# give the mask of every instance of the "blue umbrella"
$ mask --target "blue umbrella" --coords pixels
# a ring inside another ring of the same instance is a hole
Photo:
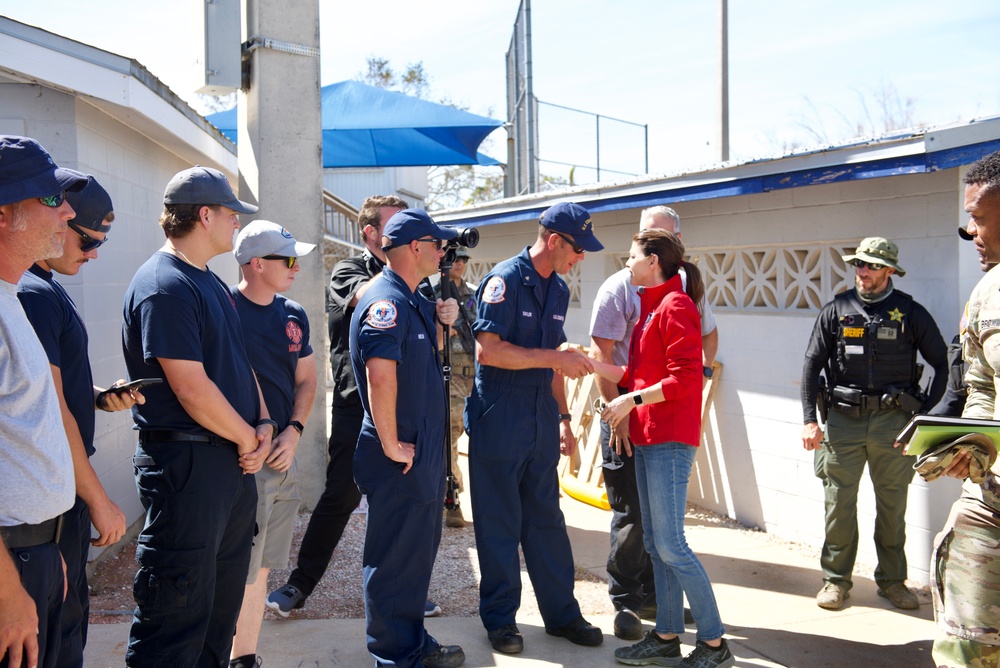
[[[491,132],[503,125],[502,121],[469,113],[449,106],[433,103],[400,93],[373,87],[357,81],[344,81],[321,88],[323,168],[455,165],[498,165],[498,161],[478,152],[478,147]],[[236,108],[207,116],[207,120],[235,143],[237,139],[237,112]]]

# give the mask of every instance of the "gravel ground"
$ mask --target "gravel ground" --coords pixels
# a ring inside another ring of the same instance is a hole
[[[291,617],[302,619],[355,619],[364,617],[361,574],[361,563],[366,517],[356,513],[349,522],[328,569],[303,609],[294,612]],[[470,522],[464,529],[444,528],[430,588],[430,597],[442,607],[444,615],[471,617],[478,616],[478,563],[473,529]],[[134,539],[117,554],[99,564],[91,581],[91,623],[118,623],[127,620],[133,608],[132,583],[136,571]],[[578,568],[576,578],[576,594],[584,614],[610,614],[613,610],[608,598],[606,581]],[[522,561],[522,580],[524,587],[521,610],[526,614],[537,614],[537,605]],[[309,517],[309,513],[301,513],[297,519],[290,562],[293,567]],[[290,569],[272,571],[269,578],[269,591],[286,583]],[[268,610],[265,618],[277,618]]]

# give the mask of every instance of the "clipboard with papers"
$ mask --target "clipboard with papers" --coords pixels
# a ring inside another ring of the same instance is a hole
[[[905,454],[919,456],[940,445],[969,433],[981,433],[989,437],[1000,451],[1000,421],[970,418],[923,415],[915,415],[896,437],[895,441],[905,444]]]

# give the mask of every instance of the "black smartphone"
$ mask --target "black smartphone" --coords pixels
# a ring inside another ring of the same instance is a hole
[[[141,389],[147,386],[159,384],[164,380],[160,378],[145,378],[136,380],[120,385],[111,387],[99,393],[95,401],[95,405],[100,406],[105,396],[110,393],[114,393],[119,394],[127,392],[133,389]]]

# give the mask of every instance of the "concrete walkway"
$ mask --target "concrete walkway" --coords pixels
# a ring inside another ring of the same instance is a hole
[[[774,539],[762,533],[735,529],[691,516],[687,524],[688,541],[701,558],[711,578],[737,666],[839,667],[931,666],[930,647],[935,632],[929,598],[922,594],[920,610],[905,612],[892,609],[887,600],[877,596],[874,581],[857,578],[846,608],[832,613],[816,607],[814,597],[822,583],[816,558],[800,547]],[[599,648],[584,648],[545,634],[541,618],[520,616],[517,623],[526,640],[523,654],[510,656],[493,652],[478,618],[444,617],[426,620],[429,631],[444,642],[462,644],[468,668],[517,666],[521,668],[614,666],[613,649],[629,644],[613,636],[613,616],[588,616],[588,620],[605,630],[605,643]],[[365,648],[364,620],[265,620],[259,648],[266,668],[293,668],[366,667],[374,665]],[[577,565],[603,577],[607,554],[610,513],[564,497],[563,504]],[[91,625],[86,656],[87,668],[122,667],[129,624]],[[693,627],[682,639],[688,652],[694,642]]]

